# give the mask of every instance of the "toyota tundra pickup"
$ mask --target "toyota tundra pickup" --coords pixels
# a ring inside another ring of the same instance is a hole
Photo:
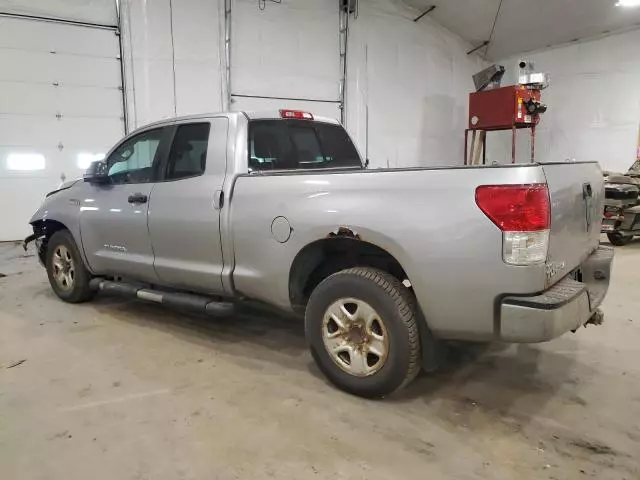
[[[54,294],[69,303],[88,301],[97,291],[117,293],[167,305],[197,309],[215,315],[230,315],[241,301],[261,302],[304,318],[306,335],[313,358],[330,381],[348,392],[367,397],[385,396],[408,384],[422,368],[433,369],[436,351],[444,340],[544,342],[589,323],[602,323],[599,307],[608,288],[613,250],[599,245],[603,198],[603,176],[596,162],[378,169],[367,168],[346,131],[338,122],[299,111],[283,110],[265,114],[238,112],[192,116],[154,123],[130,133],[100,161],[93,163],[83,178],[50,193],[30,221],[34,232],[24,243],[34,240]]]

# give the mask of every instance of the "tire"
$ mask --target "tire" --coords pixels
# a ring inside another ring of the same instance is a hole
[[[93,297],[94,293],[89,286],[91,275],[84,264],[74,240],[70,232],[66,230],[61,230],[54,233],[48,241],[46,256],[46,268],[50,285],[57,296],[64,301],[70,303],[79,303],[87,301]]]
[[[325,279],[313,290],[306,309],[305,320],[306,337],[313,357],[319,368],[332,384],[349,393],[368,398],[379,398],[399,390],[413,380],[420,371],[420,338],[416,317],[416,302],[414,296],[398,279],[386,272],[371,268],[357,267],[338,272]]]
[[[630,236],[624,236],[619,233],[607,233],[607,236],[611,244],[615,246],[624,246],[628,244],[633,240],[633,236],[629,235]]]

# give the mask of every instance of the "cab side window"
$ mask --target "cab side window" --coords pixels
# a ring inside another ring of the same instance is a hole
[[[109,176],[112,184],[129,184],[148,183],[154,181],[153,166],[154,162],[163,133],[163,128],[146,131],[133,137],[124,143],[113,152],[107,160]]]
[[[178,126],[169,154],[165,175],[165,180],[169,181],[202,175],[205,172],[208,142],[210,129],[210,123],[192,123]]]

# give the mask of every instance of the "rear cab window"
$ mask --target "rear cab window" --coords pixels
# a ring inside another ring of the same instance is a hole
[[[334,124],[304,120],[292,120],[274,119],[272,120],[253,120],[249,122],[249,142],[248,146],[249,156],[248,163],[250,172],[259,171],[284,170],[301,170],[331,168],[362,168],[362,163],[355,146],[342,126]]]

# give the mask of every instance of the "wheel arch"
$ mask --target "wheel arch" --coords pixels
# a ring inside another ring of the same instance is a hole
[[[358,234],[347,228],[341,227],[326,237],[318,239],[307,244],[300,250],[294,258],[289,271],[289,297],[293,311],[303,314],[311,291],[323,280],[332,274],[344,269],[359,266],[376,268],[392,274],[401,281],[410,280],[404,268],[394,255],[375,243],[363,240]]]
[[[90,270],[79,233],[70,228],[67,223],[58,219],[43,217],[45,218],[34,219],[30,222],[37,237],[43,239],[40,250],[38,252],[40,260],[45,264],[44,257],[46,254],[47,243],[53,234],[61,230],[65,230],[69,232],[75,242],[83,262]]]
[[[300,315],[304,315],[309,297],[314,288],[327,277],[341,270],[356,267],[369,267],[376,268],[391,274],[406,285],[405,279],[411,284],[411,279],[399,258],[375,242],[365,241],[359,234],[348,228],[340,227],[325,237],[306,244],[295,256],[289,271],[289,296],[292,310]],[[443,344],[434,337],[420,305],[416,298],[417,317],[422,353],[422,368],[428,371],[433,371],[441,364],[444,353]],[[392,242],[383,242],[392,246]]]

